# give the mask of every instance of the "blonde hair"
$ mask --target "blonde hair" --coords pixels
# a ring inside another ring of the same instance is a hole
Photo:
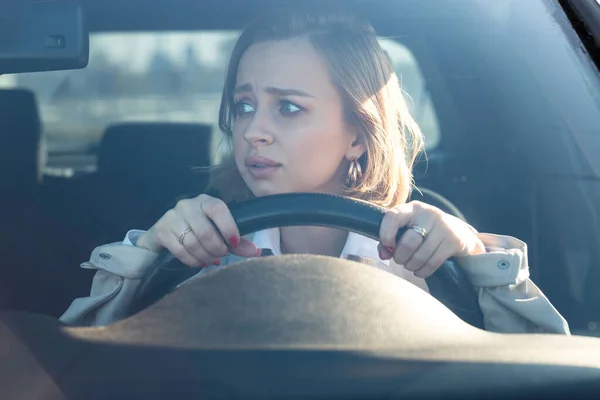
[[[357,129],[360,139],[366,146],[366,152],[358,161],[362,166],[363,176],[355,186],[345,188],[345,195],[375,203],[384,207],[389,207],[405,202],[410,194],[413,181],[412,168],[417,157],[424,148],[421,130],[411,115],[390,59],[378,43],[375,32],[371,25],[346,14],[335,12],[306,12],[287,9],[268,14],[254,21],[241,34],[231,55],[222,96],[219,117],[219,127],[230,141],[235,120],[234,103],[234,92],[238,67],[243,54],[253,44],[266,41],[306,37],[328,64],[332,81],[340,93],[348,125]],[[231,154],[212,170],[209,186],[227,202],[244,200],[254,197],[243,181]]]

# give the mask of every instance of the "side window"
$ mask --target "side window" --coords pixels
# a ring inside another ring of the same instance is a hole
[[[419,124],[424,134],[426,147],[428,149],[434,148],[438,145],[440,138],[440,132],[436,112],[421,71],[414,56],[407,48],[397,41],[385,38],[379,38],[380,44],[390,57],[413,116]]]

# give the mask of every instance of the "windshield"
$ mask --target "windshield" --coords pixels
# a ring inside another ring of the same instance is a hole
[[[377,30],[380,43],[391,59],[412,112],[425,134],[428,159],[415,167],[416,185],[442,193],[478,230],[516,236],[528,244],[531,275],[578,332],[596,334],[600,313],[600,247],[600,76],[557,0],[458,0],[447,2],[395,0],[361,8]],[[25,87],[35,92],[48,151],[46,174],[55,178],[95,176],[98,166],[98,148],[108,128],[123,122],[190,122],[210,125],[213,138],[210,151],[212,165],[220,161],[226,149],[218,124],[220,98],[228,59],[243,24],[227,20],[228,10],[221,10],[224,14],[207,24],[204,19],[193,30],[185,18],[146,24],[140,32],[134,28],[125,32],[106,18],[91,35],[89,67],[82,70],[0,76],[1,88]],[[118,229],[98,239],[109,241],[132,227],[122,222]],[[190,11],[180,4],[181,8],[181,16]]]
[[[454,11],[439,10],[423,4],[403,18],[403,27],[390,29],[390,37],[380,37],[380,42],[393,61],[414,115],[425,133],[428,148],[432,149],[441,141],[436,112],[451,113],[453,106],[441,101],[472,103],[471,114],[451,116],[463,129],[479,121],[495,121],[485,128],[499,127],[499,116],[508,129],[523,128],[525,123],[544,124],[531,128],[546,129],[557,124],[550,118],[533,118],[537,112],[561,115],[580,128],[573,130],[579,149],[583,151],[595,174],[600,173],[599,161],[594,157],[598,144],[583,132],[594,131],[598,109],[579,95],[583,90],[596,99],[597,83],[596,72],[568,25],[567,31],[548,24],[556,13],[563,28],[567,22],[560,7],[553,2],[535,1],[525,6],[510,2],[481,6],[480,1],[464,0],[456,4]],[[49,167],[68,167],[72,159],[60,160],[67,154],[89,154],[88,162],[74,167],[94,171],[93,150],[109,124],[124,121],[167,121],[208,123],[216,127],[221,90],[228,59],[239,31],[146,32],[103,32],[90,34],[90,65],[82,70],[8,75],[0,77],[0,87],[27,87],[36,93],[50,154]],[[564,77],[571,87],[568,94],[559,91],[559,84],[550,84],[556,71],[584,75],[574,80]],[[444,29],[434,29],[436,18],[427,23],[422,13],[437,15],[448,24]],[[531,35],[535,26],[546,30],[545,43],[536,43],[540,34]],[[220,140],[213,140],[214,154],[218,159]],[[388,34],[390,20],[378,15]],[[499,109],[479,109],[497,102]],[[433,103],[430,94],[433,89],[437,94]],[[447,87],[460,82],[460,88]],[[547,43],[556,43],[550,50]]]

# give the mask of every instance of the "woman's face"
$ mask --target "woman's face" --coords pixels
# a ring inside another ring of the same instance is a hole
[[[357,135],[345,122],[341,98],[330,77],[326,64],[307,39],[299,38],[282,41],[271,41],[252,45],[244,54],[239,65],[236,82],[235,99],[237,116],[233,129],[233,147],[236,164],[244,180],[255,196],[295,192],[340,193],[348,171],[348,159],[362,155],[365,146],[355,143]]]

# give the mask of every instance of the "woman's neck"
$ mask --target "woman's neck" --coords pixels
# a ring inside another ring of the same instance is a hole
[[[302,227],[283,227],[280,229],[281,235],[280,245],[282,254],[312,254],[339,257],[347,240],[348,235],[348,231],[322,227]]]

